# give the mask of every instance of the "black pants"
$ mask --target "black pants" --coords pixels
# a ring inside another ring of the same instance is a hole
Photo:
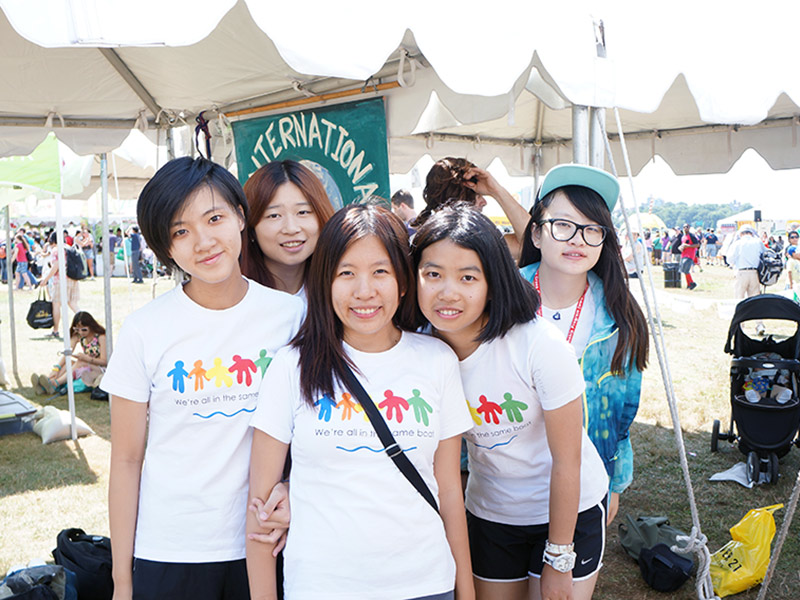
[[[245,560],[208,563],[167,563],[135,559],[133,571],[133,600],[160,600],[169,598],[171,600],[250,600],[249,588]]]

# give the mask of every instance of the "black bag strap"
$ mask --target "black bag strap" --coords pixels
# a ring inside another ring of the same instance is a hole
[[[431,491],[417,470],[399,446],[390,431],[385,421],[369,395],[358,380],[350,367],[346,364],[345,384],[359,401],[363,408],[384,447],[386,453],[405,477],[438,514],[438,506]]]

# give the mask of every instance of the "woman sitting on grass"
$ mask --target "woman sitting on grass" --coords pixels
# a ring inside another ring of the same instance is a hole
[[[85,311],[76,312],[72,322],[70,342],[73,349],[72,357],[74,361],[72,368],[73,381],[80,379],[88,387],[95,387],[107,364],[105,328],[97,322],[91,314]],[[50,375],[39,375],[35,373],[30,377],[37,395],[54,394],[58,388],[67,382],[67,374],[65,357],[63,355],[58,364],[54,365]]]

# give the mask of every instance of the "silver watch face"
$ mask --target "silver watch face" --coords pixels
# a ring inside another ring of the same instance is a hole
[[[575,564],[576,555],[573,551],[572,553],[565,553],[553,558],[549,561],[550,565],[556,570],[560,572],[565,573],[572,570]]]

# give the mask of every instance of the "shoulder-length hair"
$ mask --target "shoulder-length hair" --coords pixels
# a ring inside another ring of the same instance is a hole
[[[319,178],[310,170],[298,162],[291,160],[269,162],[257,170],[244,185],[244,191],[250,210],[242,236],[242,251],[240,262],[243,274],[250,279],[269,287],[275,288],[275,278],[266,265],[265,256],[258,243],[255,230],[278,189],[287,182],[297,186],[312,207],[321,229],[333,214],[334,210]],[[305,270],[307,276],[310,261],[306,261]]]
[[[434,213],[416,233],[412,246],[412,256],[415,268],[418,269],[424,250],[436,242],[448,240],[463,248],[474,251],[479,257],[488,288],[486,310],[487,321],[475,341],[483,343],[505,335],[513,326],[535,319],[540,303],[539,296],[531,284],[522,277],[517,268],[501,233],[489,219],[468,205],[460,204],[443,208]],[[425,317],[418,312],[418,323],[426,323]]]
[[[447,157],[434,163],[427,175],[423,195],[426,206],[411,225],[416,228],[420,228],[433,212],[445,206],[457,203],[475,204],[478,193],[464,184],[464,176],[467,170],[477,165],[464,158]]]
[[[627,367],[643,371],[648,362],[648,329],[644,314],[628,289],[628,277],[609,209],[601,196],[589,188],[575,185],[568,185],[556,189],[535,202],[524,234],[519,266],[523,267],[541,260],[541,251],[532,243],[532,230],[542,221],[545,209],[551,204],[558,193],[563,193],[574,207],[589,219],[607,229],[600,256],[592,271],[602,280],[606,307],[619,329],[619,338],[611,363],[611,372],[620,373]]]
[[[400,296],[398,309],[392,319],[394,324],[402,330],[413,331],[416,307],[416,290],[409,250],[408,234],[403,223],[389,211],[375,203],[363,204],[346,206],[335,213],[322,228],[308,271],[306,292],[308,302],[307,317],[291,344],[299,350],[300,390],[309,406],[321,395],[326,394],[333,398],[335,381],[345,382],[346,365],[358,369],[346,355],[343,346],[343,325],[335,313],[332,300],[332,286],[340,260],[354,242],[374,235],[387,251],[397,280]]]
[[[88,311],[79,311],[74,316],[71,326],[71,331],[74,331],[79,326],[83,326],[88,327],[91,331],[97,335],[104,335],[106,332],[105,328],[97,322],[93,316]]]

